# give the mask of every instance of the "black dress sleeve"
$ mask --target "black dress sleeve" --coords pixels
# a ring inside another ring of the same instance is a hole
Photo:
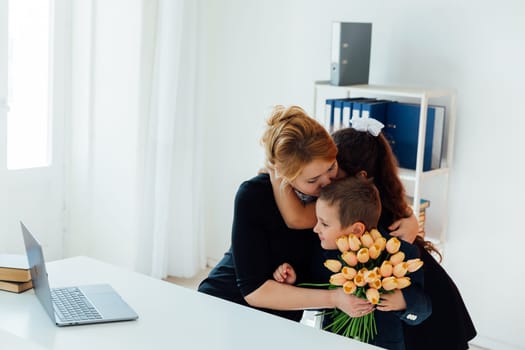
[[[261,286],[268,278],[268,272],[270,269],[268,258],[268,238],[265,230],[264,213],[267,209],[266,197],[262,188],[250,182],[245,182],[240,187],[235,198],[234,209],[234,218],[232,228],[232,252],[236,275],[236,280],[242,295],[246,296]]]
[[[432,305],[429,296],[425,293],[424,286],[424,276],[422,268],[408,275],[410,277],[411,283],[409,287],[402,289],[402,292],[407,306],[405,310],[400,313],[400,319],[405,323],[411,325],[420,324],[432,314]],[[401,249],[405,254],[405,260],[413,259],[419,257],[419,253],[417,247],[402,241]]]

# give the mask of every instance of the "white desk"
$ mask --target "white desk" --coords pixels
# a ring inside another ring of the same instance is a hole
[[[0,336],[10,340],[8,349],[72,349],[76,350],[87,349],[165,349],[262,349],[266,350],[281,349],[374,349],[378,348],[278,317],[219,299],[163,281],[158,280],[85,257],[78,257],[48,263],[47,266],[51,286],[60,286],[102,283],[110,283],[136,311],[140,315],[137,321],[66,327],[56,327],[48,317],[32,290],[21,294],[0,292]],[[4,349],[4,344],[0,338],[0,348]]]

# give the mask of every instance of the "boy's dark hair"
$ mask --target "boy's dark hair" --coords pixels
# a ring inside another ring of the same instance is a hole
[[[378,190],[371,179],[353,177],[348,177],[343,179],[337,180],[326,186],[321,189],[319,199],[327,202],[331,205],[338,205],[340,223],[342,228],[346,228],[356,222],[362,222],[365,226],[367,230],[377,227],[378,222],[381,212],[381,204]]]

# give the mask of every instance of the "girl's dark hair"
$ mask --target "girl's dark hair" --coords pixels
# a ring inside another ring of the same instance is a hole
[[[352,128],[342,128],[331,134],[338,148],[337,159],[339,168],[345,172],[347,176],[354,176],[362,171],[366,171],[366,176],[373,179],[374,183],[379,191],[381,200],[382,210],[380,221],[383,225],[388,226],[395,221],[412,215],[412,211],[406,201],[406,193],[403,185],[398,175],[398,163],[387,140],[382,132],[377,137],[372,135],[368,132],[358,131]],[[414,243],[423,247],[430,252],[436,253],[441,259],[441,255],[431,242],[426,241],[419,235]]]
[[[381,202],[383,210],[382,218],[386,222],[392,222],[405,217],[411,213],[408,205],[405,200],[405,192],[404,187],[398,176],[397,160],[393,154],[391,148],[382,132],[376,137],[367,132],[358,131],[352,128],[344,128],[335,132],[332,136],[338,148],[337,160],[339,167],[349,176],[355,176],[361,171],[366,171],[366,177],[374,179],[374,183],[378,189],[381,197]]]

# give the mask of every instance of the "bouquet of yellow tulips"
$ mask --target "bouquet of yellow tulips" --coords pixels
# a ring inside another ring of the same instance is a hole
[[[404,288],[411,284],[409,273],[417,270],[424,264],[419,258],[405,261],[405,254],[400,250],[401,242],[394,236],[387,241],[375,228],[369,232],[365,232],[360,238],[352,234],[339,237],[336,242],[340,252],[339,259],[327,259],[323,265],[335,274],[331,276],[328,284],[330,288],[342,288],[346,294],[352,294],[368,300],[373,304],[380,304],[380,294]],[[337,309],[329,312],[334,321],[325,328],[348,337],[356,338],[367,343],[374,338],[377,333],[374,312],[360,317],[352,317]]]

